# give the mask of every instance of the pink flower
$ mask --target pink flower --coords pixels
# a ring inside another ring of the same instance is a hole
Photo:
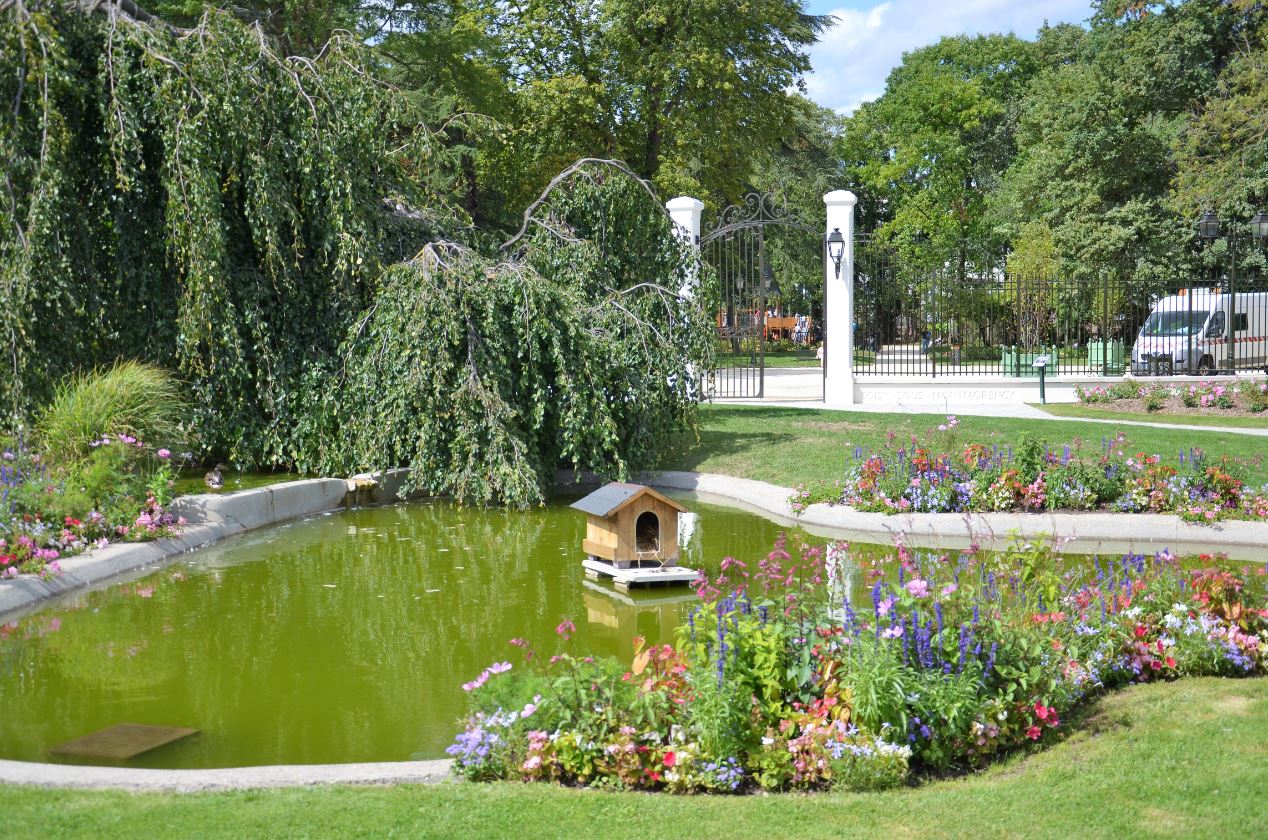
[[[897,624],[883,631],[881,635],[884,638],[889,639],[900,638],[903,634],[903,628],[901,624]]]
[[[1041,729],[1037,726],[1032,726],[1026,731],[1026,736],[1032,740],[1038,740],[1041,734]]]
[[[917,578],[908,582],[905,587],[908,593],[915,598],[922,598],[927,597],[929,593],[928,582],[923,579]]]
[[[1050,710],[1049,708],[1040,703],[1035,703],[1034,709],[1037,716],[1040,720],[1046,720],[1049,714]]]
[[[880,601],[877,607],[878,615],[884,617],[888,614],[894,603],[894,598],[890,597]]]
[[[160,448],[156,453],[157,457],[165,460],[171,457],[171,451],[165,448]]]
[[[955,583],[950,583],[941,590],[941,594],[944,596],[949,596],[955,593],[958,589],[958,585]]]
[[[562,637],[565,641],[569,640],[576,629],[574,623],[569,619],[564,619],[555,629],[556,634]]]
[[[533,755],[524,762],[522,766],[524,770],[530,771],[538,769],[541,765],[541,755]]]
[[[487,670],[490,674],[497,674],[504,673],[512,669],[513,665],[509,662],[500,662],[489,666]]]

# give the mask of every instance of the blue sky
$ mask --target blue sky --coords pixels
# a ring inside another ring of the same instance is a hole
[[[1043,23],[1083,22],[1091,15],[1090,0],[809,0],[810,12],[836,15],[839,21],[811,50],[813,70],[806,78],[808,96],[823,106],[846,113],[883,92],[884,81],[890,70],[901,62],[902,53],[934,42],[945,35],[1011,32],[1030,39]]]

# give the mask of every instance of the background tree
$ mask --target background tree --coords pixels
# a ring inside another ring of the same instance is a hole
[[[786,90],[801,86],[801,75],[810,68],[806,51],[828,20],[805,12],[804,0],[774,0],[764,3],[736,3],[731,0],[698,0],[689,4],[662,0],[588,0],[578,3],[524,0],[507,4],[498,28],[512,57],[514,105],[508,141],[490,167],[502,173],[509,189],[536,192],[565,161],[589,155],[620,158],[666,195],[693,194],[722,203],[741,194],[756,153],[774,146],[789,130],[795,109]],[[524,204],[530,195],[522,192],[511,204]]]
[[[986,197],[1013,157],[1015,117],[1021,97],[1036,68],[1034,45],[1014,36],[989,35],[976,37],[956,36],[905,55],[902,64],[890,73],[883,96],[862,106],[846,123],[840,150],[849,167],[849,177],[875,206],[880,235],[899,246],[906,258],[928,266],[954,265],[963,275],[971,262],[990,259],[1003,243],[988,224],[985,213]]]

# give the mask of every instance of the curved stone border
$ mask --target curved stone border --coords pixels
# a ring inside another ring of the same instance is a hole
[[[0,760],[0,784],[28,785],[53,788],[114,789],[141,791],[191,792],[276,787],[295,787],[320,784],[380,785],[401,783],[430,784],[456,780],[450,773],[451,760],[443,760],[320,765],[285,765],[189,770],[66,765]]]
[[[664,489],[693,492],[708,500],[749,509],[773,520],[831,538],[868,541],[904,534],[907,544],[1001,547],[1014,537],[1075,536],[1077,552],[1122,552],[1164,546],[1183,554],[1220,549],[1234,559],[1268,560],[1268,524],[1232,520],[1212,526],[1189,524],[1172,515],[1094,513],[883,514],[857,511],[845,506],[812,505],[798,517],[787,504],[792,490],[765,482],[706,473],[662,471],[641,473],[637,480]],[[317,479],[289,482],[227,495],[182,497],[172,507],[192,523],[180,536],[143,544],[121,544],[67,559],[63,575],[48,581],[24,578],[0,582],[0,614],[155,563],[227,536],[288,519],[357,504],[394,501],[405,471],[390,471],[386,474],[360,475],[351,480]],[[284,765],[188,770],[65,765],[0,759],[0,784],[180,792],[334,784],[435,783],[452,779],[449,760],[320,765]],[[556,481],[563,487],[597,483],[593,475],[560,471]]]
[[[947,546],[961,549],[973,544],[986,548],[1003,548],[1017,535],[1028,539],[1055,536],[1073,538],[1070,553],[1123,553],[1131,551],[1169,549],[1177,554],[1226,553],[1231,560],[1268,561],[1268,523],[1228,519],[1211,525],[1188,523],[1174,515],[1096,512],[996,513],[913,513],[897,515],[855,510],[847,506],[811,505],[799,517],[789,508],[790,489],[759,481],[705,473],[667,471],[642,473],[638,480],[659,488],[694,492],[711,499],[748,508],[784,524],[797,525],[817,535],[863,542],[888,541],[902,533],[906,544],[923,547]]]
[[[59,560],[63,573],[47,580],[27,575],[0,581],[0,618],[10,618],[12,614],[56,596],[159,563],[172,557],[238,533],[289,519],[343,507],[350,492],[354,492],[360,482],[337,479],[309,479],[288,482],[221,495],[196,495],[178,498],[170,507],[172,513],[186,518],[189,524],[177,535],[145,543],[118,543]]]

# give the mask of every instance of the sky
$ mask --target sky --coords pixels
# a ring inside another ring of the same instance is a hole
[[[819,104],[845,114],[883,93],[886,75],[901,62],[903,53],[932,43],[946,35],[1009,32],[1031,39],[1045,20],[1052,24],[1067,22],[1082,23],[1091,15],[1090,0],[809,0],[808,12],[835,15],[839,20],[810,51],[813,69],[806,77],[807,94]]]

